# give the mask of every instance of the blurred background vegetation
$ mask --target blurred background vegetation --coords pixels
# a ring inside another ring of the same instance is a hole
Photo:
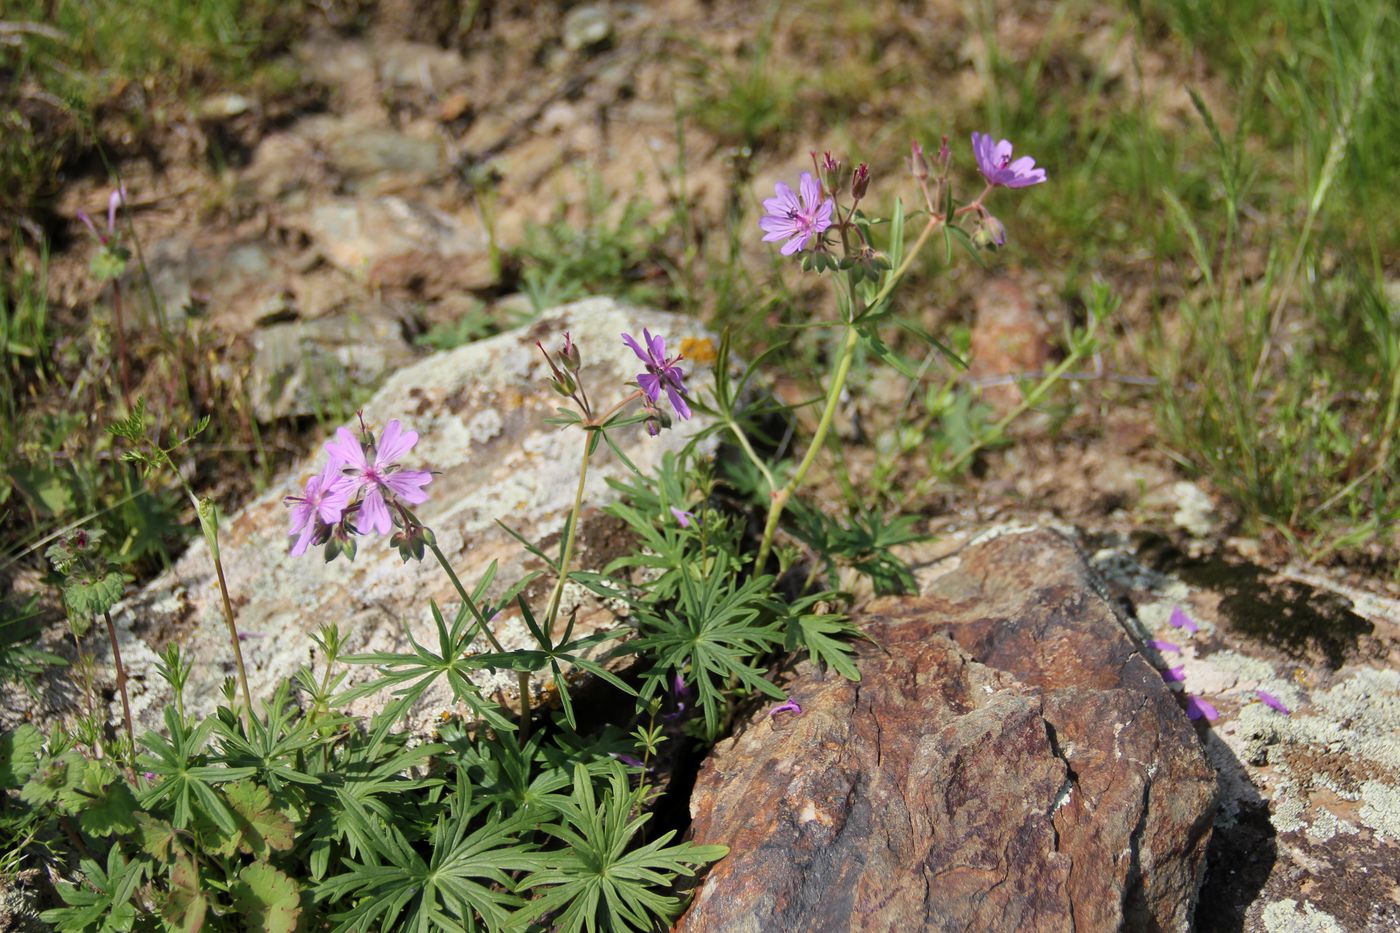
[[[1052,440],[1102,431],[1103,410],[1140,410],[1154,424],[1151,448],[1231,503],[1235,531],[1279,542],[1280,553],[1390,577],[1395,572],[1400,501],[1400,269],[1400,16],[1391,0],[1159,0],[921,4],[811,0],[724,11],[743,26],[719,38],[697,28],[691,5],[677,3],[671,96],[678,136],[703,141],[732,184],[723,218],[699,218],[683,194],[692,163],[668,167],[676,196],[661,204],[593,183],[589,209],[530,226],[501,259],[527,303],[496,313],[493,294],[419,340],[438,349],[487,335],[557,301],[603,292],[698,314],[756,354],[820,312],[813,283],[756,241],[757,204],[774,169],[796,167],[812,147],[871,161],[883,193],[903,185],[901,160],[912,137],[932,147],[945,132],[961,147],[973,128],[1008,137],[1049,169],[1051,184],[995,204],[1013,242],[993,263],[1047,292],[1058,329],[1084,325],[1097,283],[1120,300],[1099,345],[1099,366],[1134,379],[1062,386],[1033,428]],[[110,334],[56,294],[50,257],[85,246],[62,200],[74,179],[115,179],[125,159],[156,158],[213,95],[237,91],[295,109],[321,104],[286,51],[314,26],[352,36],[372,27],[390,3],[247,0],[10,0],[0,18],[0,361],[0,566],[24,567],[55,528],[97,520],[138,573],[158,569],[180,542],[184,503],[176,491],[144,493],[101,429],[121,407],[112,383]],[[1015,472],[1025,433],[991,437],[992,417],[975,387],[934,369],[923,384],[880,395],[870,370],[853,379],[872,463],[834,469],[831,488],[854,509],[929,514],[977,491],[986,476]],[[229,349],[208,336],[150,328],[132,347],[169,381],[159,409],[174,431],[211,412],[215,421],[189,452],[196,485],[226,490],[229,505],[266,482],[315,426],[259,424],[239,382],[206,363]],[[965,351],[981,272],[946,270],[936,249],[909,290],[927,297],[923,326]],[[410,6],[439,44],[473,54],[511,4],[435,0]],[[801,383],[827,349],[819,332],[801,332],[787,377]],[[894,456],[937,482],[908,482]],[[912,337],[897,346],[916,360],[924,351]],[[217,179],[216,155],[199,169]]]

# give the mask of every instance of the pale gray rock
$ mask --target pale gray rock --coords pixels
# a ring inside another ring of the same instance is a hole
[[[455,51],[428,44],[401,40],[390,40],[377,45],[374,49],[381,84],[391,87],[412,88],[437,93],[461,84],[468,79],[471,71],[462,56]]]
[[[404,198],[387,196],[367,199],[333,198],[314,204],[304,215],[287,223],[308,233],[321,255],[338,268],[370,284],[380,286],[410,286],[422,290],[440,291],[452,288],[481,289],[495,283],[486,234],[479,223]]]
[[[167,321],[183,319],[189,309],[212,318],[225,333],[242,333],[252,329],[261,320],[289,313],[294,305],[287,292],[287,282],[292,274],[271,245],[259,239],[240,239],[222,242],[179,235],[154,243],[147,251],[146,267],[150,274],[150,290],[140,280],[142,270],[134,268],[128,275],[127,292],[142,306],[149,306],[152,292]],[[153,308],[145,307],[151,321],[156,319]]]
[[[621,305],[609,299],[592,299],[558,309],[531,326],[435,355],[396,373],[364,407],[365,421],[378,427],[397,417],[422,437],[408,460],[436,472],[428,501],[417,510],[469,587],[494,559],[500,563],[492,598],[537,564],[496,523],[504,520],[530,540],[556,539],[573,498],[582,435],[546,423],[561,401],[547,386],[547,368],[534,342],[557,343],[568,329],[582,352],[590,395],[601,403],[620,396],[638,368],[619,334],[647,327],[672,341],[709,336],[691,319]],[[336,624],[346,633],[350,651],[405,650],[406,633],[436,644],[428,601],[435,598],[450,616],[457,604],[450,584],[434,561],[404,564],[384,539],[364,538],[356,561],[325,563],[318,553],[289,558],[285,496],[296,493],[321,460],[319,447],[222,525],[222,557],[240,628],[251,687],[261,699],[314,657],[311,635],[323,624]],[[197,541],[171,569],[127,601],[116,615],[129,670],[133,710],[142,727],[157,728],[170,693],[155,672],[156,650],[173,640],[195,661],[188,701],[192,713],[209,714],[219,700],[219,686],[235,671],[209,552]],[[595,511],[617,496],[606,481],[629,475],[627,468],[606,450],[594,459],[588,479],[579,563],[606,558],[617,531]],[[637,424],[616,432],[617,442],[644,473],[654,471],[665,453],[677,451],[710,423],[700,415],[653,439]],[[565,593],[565,612],[577,607],[580,630],[616,624],[615,616],[572,583]],[[435,715],[455,709],[446,689],[430,693],[413,713],[413,726],[424,729]],[[507,646],[526,645],[529,636],[513,610],[498,618],[498,635]],[[513,698],[515,675],[503,673],[481,677],[483,692]],[[386,702],[381,694],[354,704],[357,713],[371,713]],[[370,671],[356,667],[351,683],[364,680]],[[695,385],[704,385],[709,373],[695,373]],[[702,455],[714,449],[710,440],[700,446]],[[93,644],[105,663],[105,647]]]
[[[564,18],[562,25],[562,44],[571,51],[580,51],[601,44],[609,38],[613,29],[610,10],[608,4],[590,3],[573,8]]]
[[[440,140],[408,135],[378,121],[361,116],[316,115],[299,121],[293,129],[294,133],[312,142],[319,151],[324,153],[330,167],[356,192],[386,192],[419,188],[445,170],[447,161]]]
[[[385,309],[371,303],[362,308],[312,320],[277,324],[257,330],[252,336],[253,353],[248,386],[255,416],[263,423],[286,417],[319,416],[342,411],[347,399],[360,397],[377,386],[389,372],[407,366],[416,355],[403,338],[401,327]]]

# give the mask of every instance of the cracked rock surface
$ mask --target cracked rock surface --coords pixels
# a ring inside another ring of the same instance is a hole
[[[703,764],[691,803],[695,841],[729,845],[732,853],[709,872],[679,930],[1185,930],[1191,923],[1216,804],[1216,779],[1179,704],[1133,643],[1073,544],[1055,532],[1037,529],[974,542],[949,559],[921,596],[880,599],[867,606],[860,623],[873,641],[859,647],[859,684],[802,664],[788,687],[801,715],[758,713]]]

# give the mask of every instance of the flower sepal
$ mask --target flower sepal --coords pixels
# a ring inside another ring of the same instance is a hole
[[[131,256],[130,251],[121,245],[109,244],[102,247],[94,254],[90,262],[90,272],[97,281],[108,281],[117,279],[124,275]]]
[[[326,563],[330,563],[342,554],[352,563],[357,553],[357,539],[344,521],[333,528],[325,541],[324,555]]]
[[[391,546],[397,549],[402,560],[406,563],[410,560],[421,561],[425,555],[427,542],[424,534],[426,530],[420,526],[410,526],[394,533],[391,537],[390,542]]]
[[[841,268],[842,261],[826,251],[804,252],[801,261],[801,268],[805,271],[814,271],[818,273]]]

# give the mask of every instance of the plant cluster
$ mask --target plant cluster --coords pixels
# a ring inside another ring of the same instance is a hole
[[[909,163],[924,206],[907,216],[898,198],[888,218],[862,208],[873,179],[864,163],[848,172],[828,153],[794,190],[780,183],[761,223],[765,238],[814,273],[827,273],[837,293],[839,354],[833,359],[819,425],[799,457],[779,457],[759,426],[775,409],[754,398],[753,377],[772,352],[738,368],[727,336],[717,349],[713,385],[701,388],[662,334],[619,335],[639,372],[621,389],[590,384],[582,348],[568,333],[544,355],[547,390],[565,400],[552,423],[579,436],[578,484],[556,551],[513,533],[543,569],[498,582],[496,563],[468,585],[415,510],[432,496],[433,472],[411,461],[419,436],[398,419],[337,429],[317,470],[288,504],[290,560],[350,560],[383,539],[405,562],[433,559],[453,586],[456,605],[427,605],[437,636],[399,651],[349,652],[347,635],[330,623],[314,638],[318,660],[264,698],[252,695],[243,665],[234,602],[222,573],[218,508],[189,487],[175,457],[205,426],[165,441],[140,400],[109,431],[144,478],[167,475],[183,487],[216,568],[236,669],[216,714],[200,720],[185,709],[193,667],[176,644],[164,650],[159,669],[174,695],[158,729],[135,736],[112,611],[127,581],[95,532],[77,529],[48,550],[69,613],[88,697],[87,714],[49,734],[25,725],[0,740],[9,865],[39,862],[61,881],[43,919],[63,930],[198,929],[660,929],[681,907],[684,882],[726,850],[676,839],[677,827],[653,827],[654,805],[682,748],[711,744],[762,701],[773,715],[802,715],[773,676],[799,655],[854,680],[859,631],[843,611],[842,570],[868,576],[878,593],[905,590],[913,578],[892,549],[918,538],[913,519],[872,511],[834,519],[797,495],[822,450],[857,346],[902,369],[879,329],[898,320],[894,296],[909,264],[936,232],[973,252],[1005,243],[1005,230],[983,203],[994,190],[1039,184],[1046,174],[1004,142],[973,136],[983,193],[963,205],[955,199],[947,141],[931,165],[916,142]],[[613,455],[633,471],[605,511],[627,528],[636,546],[600,569],[578,569],[575,551],[591,461]],[[688,447],[643,476],[625,451],[703,412],[711,423],[692,437],[723,433],[743,455],[721,475]],[[94,619],[105,621],[124,715],[119,736],[97,696],[81,640]],[[562,597],[570,581],[626,610],[624,625],[581,635]],[[407,717],[430,690],[446,687],[457,711],[426,737],[406,728]],[[479,674],[514,672],[517,709],[481,692]],[[506,647],[498,628],[507,614],[517,615],[531,637],[523,647]],[[579,705],[583,685],[612,693],[609,717]],[[381,712],[361,721],[346,706],[373,695],[383,699]],[[905,225],[921,214],[918,238],[905,249]],[[536,581],[549,581],[547,598],[532,600]],[[555,705],[531,708],[535,696],[553,696]],[[355,666],[371,675],[350,685]]]

